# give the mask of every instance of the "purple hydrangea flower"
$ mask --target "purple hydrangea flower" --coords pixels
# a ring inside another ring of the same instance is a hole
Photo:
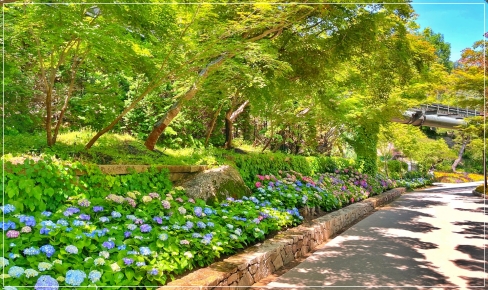
[[[123,260],[126,266],[127,265],[131,265],[134,261],[133,259],[127,258],[123,258]]]
[[[106,241],[101,245],[104,247],[108,249],[111,249],[115,247],[115,243],[112,241]]]
[[[86,214],[80,214],[79,217],[81,220],[90,220],[90,216]]]
[[[194,223],[190,221],[187,221],[185,225],[188,229],[192,229],[194,227]]]
[[[101,206],[94,206],[93,208],[93,212],[99,212],[104,210],[105,209]]]
[[[153,222],[154,221],[159,224],[162,224],[162,219],[159,217],[157,216],[153,218]]]
[[[140,226],[140,228],[141,232],[145,233],[146,232],[150,232],[152,228],[151,226],[147,224],[144,224]]]
[[[127,238],[131,236],[131,232],[130,231],[126,231],[125,233],[124,231],[124,237]]]
[[[195,207],[194,209],[194,213],[197,217],[201,217],[203,212],[201,207]]]
[[[197,227],[202,229],[206,228],[206,224],[203,222],[199,221],[198,223],[197,221]]]

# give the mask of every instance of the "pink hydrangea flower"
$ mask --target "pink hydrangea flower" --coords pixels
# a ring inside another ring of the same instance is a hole
[[[258,175],[257,176],[262,182],[264,180],[264,176]]]
[[[9,230],[6,235],[9,238],[16,238],[18,237],[20,233],[18,231],[14,230]]]
[[[255,186],[258,188],[261,187],[262,184],[260,182],[256,182]]]

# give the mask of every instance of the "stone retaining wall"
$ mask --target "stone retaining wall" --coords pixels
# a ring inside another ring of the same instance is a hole
[[[309,226],[299,226],[288,230],[270,239],[249,248],[243,252],[211,265],[209,267],[200,269],[180,279],[171,282],[159,289],[186,289],[190,290],[203,289],[213,289],[217,286],[230,286],[225,289],[239,289],[238,286],[250,286],[271,274],[293,260],[303,256],[325,242],[331,237],[363,216],[371,212],[377,207],[381,206],[393,200],[405,192],[405,188],[398,188],[386,192],[382,194],[348,206],[344,208],[313,220]]]
[[[193,165],[189,166],[185,165],[158,165],[160,166],[155,166],[158,170],[165,169],[169,170],[169,177],[172,182],[180,181],[191,177],[207,169],[207,166]],[[122,175],[131,173],[131,171],[140,172],[145,172],[152,166],[148,165],[97,165],[104,174],[117,175]],[[82,175],[86,174],[86,172],[80,171],[76,175]]]

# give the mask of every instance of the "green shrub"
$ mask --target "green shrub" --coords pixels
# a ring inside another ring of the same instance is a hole
[[[389,174],[393,173],[397,173],[401,174],[408,169],[408,164],[405,162],[400,161],[396,160],[391,160],[387,161],[388,170]]]
[[[252,154],[240,155],[234,154],[229,157],[240,173],[245,183],[249,186],[253,184],[255,176],[259,175],[270,174],[278,175],[282,171],[294,171],[299,172],[305,175],[311,175],[321,173],[334,172],[335,170],[353,167],[354,163],[354,160],[335,157],[314,157],[292,156],[279,153],[270,153],[266,154]]]
[[[86,198],[95,197],[104,197],[111,193],[125,193],[131,191],[139,191],[146,192],[157,191],[163,193],[171,188],[168,170],[160,171],[154,168],[142,173],[135,173],[124,175],[106,175],[95,165],[83,165],[79,162],[69,163],[63,162],[51,157],[44,156],[37,159],[26,158],[23,163],[15,164],[9,161],[5,161],[5,195],[10,199],[16,198],[10,203],[24,211],[53,210],[65,202],[68,198],[80,195]]]

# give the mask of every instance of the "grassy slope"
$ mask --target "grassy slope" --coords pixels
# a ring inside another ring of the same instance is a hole
[[[176,165],[215,165],[226,163],[225,156],[233,153],[231,152],[216,148],[189,148],[174,150],[156,146],[155,151],[150,151],[145,148],[143,142],[129,135],[107,133],[100,138],[90,150],[85,150],[84,146],[96,132],[85,130],[83,131],[76,131],[59,134],[57,143],[51,148],[47,147],[45,134],[22,135],[12,136],[5,136],[4,143],[5,149],[4,154],[7,160],[14,157],[25,156],[34,156],[42,154],[51,155],[55,155],[59,158],[69,161],[80,161],[88,163],[103,164],[144,164],[149,165],[153,164]],[[238,144],[244,150],[248,152],[257,151],[257,149],[250,146]]]

